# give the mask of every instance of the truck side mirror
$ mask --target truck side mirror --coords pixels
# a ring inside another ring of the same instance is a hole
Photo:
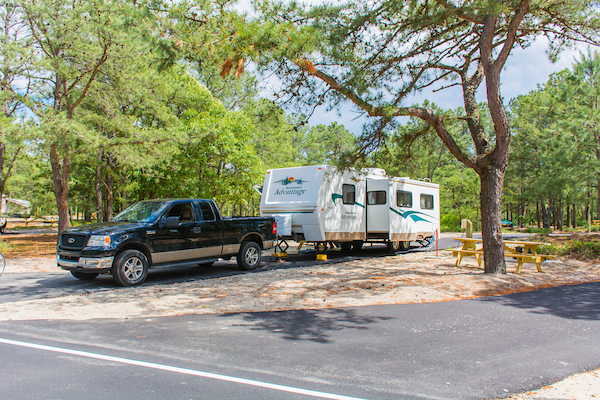
[[[180,218],[176,216],[172,216],[170,217],[166,217],[165,219],[161,219],[160,226],[161,228],[165,228],[169,229],[176,228],[179,226],[180,222]]]

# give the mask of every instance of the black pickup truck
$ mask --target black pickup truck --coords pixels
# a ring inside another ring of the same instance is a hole
[[[276,224],[272,217],[253,217],[223,218],[214,201],[198,199],[143,200],[131,206],[106,223],[91,224],[65,230],[59,236],[57,248],[57,262],[59,267],[69,271],[78,279],[89,280],[106,273],[111,274],[116,282],[123,286],[133,286],[141,283],[146,279],[149,269],[198,264],[210,265],[219,258],[228,259],[235,256],[240,267],[249,270],[256,268],[260,264],[262,250],[273,247],[276,236]]]

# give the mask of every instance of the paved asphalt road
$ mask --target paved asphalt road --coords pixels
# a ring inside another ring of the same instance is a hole
[[[0,323],[0,398],[7,399],[289,399],[314,397],[200,376],[164,369],[169,366],[322,392],[368,399],[446,399],[493,398],[542,386],[572,374],[600,367],[600,282],[487,298],[437,303],[223,315],[204,315],[121,320],[63,321],[9,321]],[[6,339],[153,363],[151,367],[130,365],[114,360],[28,348],[6,343]]]
[[[540,387],[572,374],[600,367],[600,282],[502,296],[438,303],[219,315],[204,315],[118,320],[64,321],[0,321],[0,399],[287,399],[352,397],[370,399],[464,399],[493,398]],[[18,291],[38,298],[79,291],[114,290],[110,278],[81,283],[60,271],[48,277],[13,279],[6,285],[8,276],[28,274],[4,274],[0,279],[0,302],[20,297]],[[239,273],[234,266],[226,263],[215,268],[154,273],[148,284],[159,284],[164,281],[196,279]],[[366,249],[364,256],[383,256],[381,250]]]

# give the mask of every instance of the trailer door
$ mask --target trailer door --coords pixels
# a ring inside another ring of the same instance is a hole
[[[389,187],[389,179],[373,179],[367,178],[367,234],[372,236],[370,237],[387,238],[389,231],[389,201],[388,197]]]

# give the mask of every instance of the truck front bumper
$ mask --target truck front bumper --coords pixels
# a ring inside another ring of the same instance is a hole
[[[99,273],[105,273],[110,272],[115,257],[79,257],[78,259],[75,257],[58,254],[57,257],[57,263],[60,268],[71,271],[75,271]]]

